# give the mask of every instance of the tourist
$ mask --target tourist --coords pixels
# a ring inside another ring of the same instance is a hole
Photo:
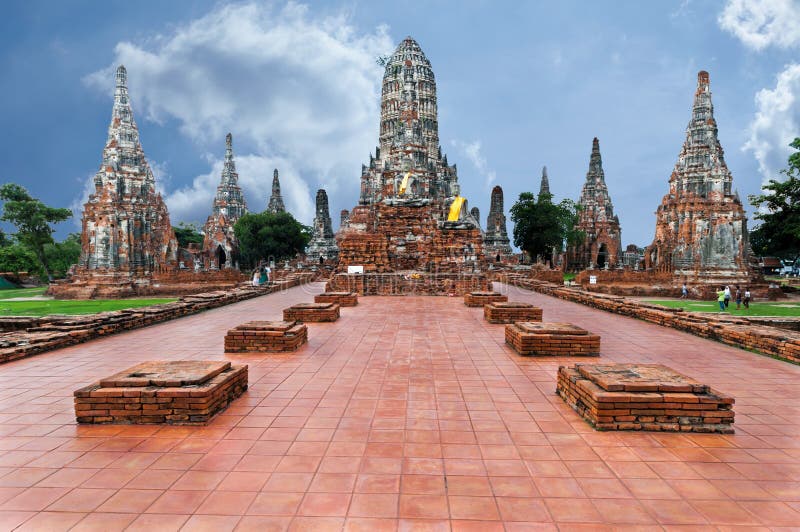
[[[731,292],[730,287],[726,285],[724,288],[724,304],[725,308],[728,308],[730,300],[731,300]]]
[[[268,284],[272,282],[273,281],[272,277],[271,268],[268,264],[265,269],[267,282]]]
[[[252,280],[252,286],[257,287],[259,286],[259,272],[257,268],[254,272]]]
[[[749,288],[750,287],[746,287],[744,293],[743,303],[745,309],[749,309],[749,305],[751,300],[751,294]]]
[[[739,284],[738,286],[737,284],[735,293],[736,307],[737,311],[740,307],[742,302],[742,293]]]
[[[725,310],[725,288],[721,288],[720,290],[716,292],[718,304],[719,302],[720,312],[724,312]]]
[[[687,299],[688,295],[688,290],[686,285],[685,282],[682,286],[681,296],[680,299]]]
[[[266,284],[267,282],[267,274],[265,266],[261,266],[260,271],[259,284]]]

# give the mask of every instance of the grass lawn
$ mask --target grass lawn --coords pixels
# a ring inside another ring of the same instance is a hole
[[[0,300],[24,297],[31,297],[43,295],[47,289],[46,285],[42,287],[11,289],[6,289],[0,290]]]
[[[53,314],[64,314],[71,315],[92,314],[101,312],[141,307],[155,304],[173,302],[176,298],[161,298],[157,299],[131,299],[109,300],[48,300],[16,301],[0,300],[0,315],[11,316],[21,315],[36,316],[43,316]]]
[[[750,304],[749,310],[743,307],[737,311],[735,303],[732,301],[726,312],[732,315],[751,316],[789,316],[800,317],[800,301],[784,301],[780,302],[754,302]],[[718,301],[672,300],[649,300],[646,302],[673,308],[683,307],[686,311],[703,312],[719,312]]]

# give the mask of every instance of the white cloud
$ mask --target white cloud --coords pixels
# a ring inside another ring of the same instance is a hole
[[[483,175],[485,179],[484,184],[486,190],[490,190],[496,180],[496,172],[488,167],[487,161],[481,152],[481,142],[477,140],[468,143],[460,140],[452,140],[450,143],[466,157],[479,173]]]
[[[788,157],[792,150],[788,145],[794,138],[800,136],[800,64],[790,64],[778,75],[775,87],[762,89],[755,96],[757,112],[748,129],[750,138],[741,148],[746,151],[752,151],[758,162],[763,181],[782,178],[778,171],[786,166]]]
[[[219,153],[225,133],[231,131],[241,148],[236,151],[241,183],[254,209],[262,209],[271,184],[273,167],[278,166],[287,205],[302,222],[310,223],[314,208],[308,208],[317,187],[327,188],[332,208],[349,208],[357,202],[360,166],[377,140],[381,70],[374,59],[391,51],[395,46],[382,25],[369,33],[359,33],[349,23],[345,15],[313,16],[305,6],[290,2],[281,8],[253,2],[222,6],[203,17],[141,43],[121,42],[115,48],[114,64],[85,78],[86,83],[111,94],[115,65],[126,64],[134,112],[143,113],[147,119],[164,124],[176,119],[182,132],[204,150]],[[192,183],[166,194],[167,204],[176,222],[185,217],[204,220],[210,211],[210,201],[220,176],[216,164],[211,173],[196,177]]]
[[[783,48],[790,48],[800,44],[800,3],[795,0],[729,0],[717,19],[721,28],[731,33],[741,40],[744,45],[755,50],[761,50],[771,45]]]

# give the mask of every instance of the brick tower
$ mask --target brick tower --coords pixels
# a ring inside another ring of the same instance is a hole
[[[206,268],[219,269],[238,267],[238,242],[234,233],[234,225],[247,211],[246,203],[238,183],[238,175],[235,164],[232,145],[232,136],[229,132],[226,137],[226,149],[223,169],[212,207],[212,213],[207,220],[204,230],[203,254],[205,258]]]
[[[686,137],[669,180],[669,190],[656,212],[656,228],[653,243],[645,250],[645,265],[657,271],[671,272],[699,280],[727,282],[747,282],[750,272],[748,265],[749,246],[745,213],[737,193],[732,191],[732,176],[725,162],[713,110],[708,72],[700,71],[698,77],[691,118],[686,129]]]
[[[580,208],[576,229],[585,232],[585,238],[582,244],[570,251],[570,268],[576,269],[595,268],[614,268],[622,258],[621,231],[618,218],[615,214],[605,179],[598,139],[594,137],[589,165],[589,167],[578,204]]]

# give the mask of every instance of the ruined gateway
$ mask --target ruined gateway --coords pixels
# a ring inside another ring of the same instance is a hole
[[[339,251],[338,274],[331,281],[333,288],[349,288],[364,293],[363,285],[349,285],[345,274],[350,266],[362,267],[367,274],[399,272],[414,276],[451,274],[452,279],[465,275],[479,271],[484,264],[481,231],[460,194],[456,165],[449,165],[439,146],[436,84],[430,62],[416,42],[408,36],[398,47],[385,64],[382,88],[379,145],[367,165],[362,166],[361,185],[359,203],[349,213],[347,225],[341,228],[337,236]],[[394,278],[394,291],[403,292],[403,282]],[[360,278],[357,283],[372,282],[376,280]],[[447,290],[454,289],[451,282]]]
[[[686,276],[695,281],[746,282],[751,275],[748,263],[749,246],[746,219],[738,194],[732,191],[732,176],[725,162],[713,110],[708,72],[698,72],[698,83],[694,98],[692,116],[686,130],[686,138],[669,181],[669,191],[656,211],[657,221],[654,241],[645,251],[646,266],[654,270]]]

